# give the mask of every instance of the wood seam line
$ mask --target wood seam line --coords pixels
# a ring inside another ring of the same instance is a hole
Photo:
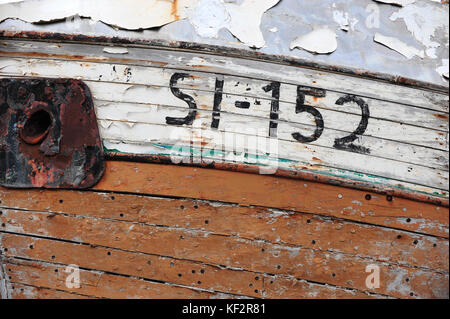
[[[68,290],[64,290],[55,288],[52,288],[41,286],[32,285],[28,283],[14,281],[10,281],[9,284],[10,286],[15,285],[21,285],[23,286],[35,288],[39,290],[43,289],[47,290],[60,292],[78,296],[85,297],[93,299],[108,299],[110,298],[94,296],[82,294],[74,292]]]
[[[393,227],[388,227],[384,225],[372,224],[371,223],[325,215],[288,210],[263,206],[245,205],[216,201],[210,201],[201,199],[181,197],[170,197],[172,196],[162,197],[157,195],[134,193],[96,190],[98,191],[90,191],[89,192],[128,195],[132,195],[157,199],[173,199],[191,201],[208,204],[215,203],[225,204],[229,207],[258,208],[265,209],[275,209],[281,212],[289,214],[299,214],[308,215],[312,218],[317,218],[323,221],[336,221],[349,224],[356,224],[358,225],[375,227],[387,230],[391,230],[413,235],[423,236],[438,239],[449,240],[448,237],[405,229]],[[21,211],[34,213],[47,213],[51,215],[57,215],[68,216],[78,218],[90,217],[85,215],[78,215],[71,213],[67,213],[59,211],[50,210],[46,211],[20,208],[9,206],[0,206],[0,209]],[[158,224],[148,224],[139,222],[135,222],[124,219],[97,217],[92,217],[90,218],[96,218],[100,220],[106,220],[122,222],[128,222],[150,226],[159,227],[177,227]],[[397,216],[380,215],[376,217],[395,217]],[[192,231],[197,231],[197,229],[183,228]],[[284,243],[287,245],[296,245],[294,244]],[[88,192],[86,191],[80,190],[83,192]]]
[[[127,278],[131,278],[144,281],[149,282],[160,284],[168,284],[171,286],[189,289],[192,290],[213,293],[236,296],[237,297],[243,297],[253,299],[262,299],[262,298],[226,292],[223,292],[215,290],[211,290],[178,284],[170,282],[154,280],[143,277],[129,275],[106,271],[93,269],[84,267],[79,267],[79,269],[91,272],[96,272]],[[329,287],[343,290],[348,291],[354,291],[371,296],[375,296],[391,298],[399,298],[390,295],[375,293],[354,288],[335,285],[327,283],[323,283],[284,275],[275,275],[285,279],[298,281],[314,285],[325,287]],[[12,264],[20,265],[31,267],[33,267],[29,265],[21,264],[20,261],[33,262],[50,266],[68,266],[65,264],[38,260],[19,257],[8,257],[8,262]],[[257,273],[255,274],[268,275],[264,273]],[[13,262],[18,259],[17,263]]]
[[[110,194],[129,195],[146,198],[160,199],[193,201],[195,202],[209,204],[218,204],[230,207],[257,208],[268,210],[272,209],[289,214],[300,214],[318,218],[325,221],[337,221],[345,223],[355,224],[382,228],[382,229],[399,231],[411,234],[431,237],[441,239],[449,240],[449,237],[441,236],[433,234],[411,230],[393,227],[389,227],[385,225],[378,224],[374,224],[367,222],[329,215],[299,211],[259,205],[248,205],[225,201],[201,199],[193,197],[188,197],[164,195],[147,193],[141,193],[120,191],[93,189],[87,190],[77,190],[77,192],[89,192],[101,194]],[[43,212],[38,210],[32,210],[7,206],[0,206],[0,208],[6,209],[30,211],[31,212]],[[391,215],[377,215],[377,217],[390,217],[394,218],[398,216]],[[57,211],[45,211],[52,213]],[[125,220],[116,219],[119,221],[127,221]]]
[[[249,298],[254,299],[261,299],[255,297],[233,293],[214,290],[202,288],[183,285],[171,282],[164,281],[152,279],[136,276],[118,273],[109,271],[99,270],[94,269],[85,267],[79,267],[80,270],[99,273],[100,275],[105,274],[111,275],[124,278],[129,278],[147,282],[156,284],[161,285],[167,285],[201,292],[205,292],[215,294],[220,294],[232,296]],[[9,263],[28,267],[32,267],[31,265],[27,265],[19,262],[22,261],[26,261],[26,262],[42,264],[50,267],[55,266],[59,266],[63,267],[68,265],[61,263],[38,260],[20,257],[11,257],[6,261]],[[97,281],[96,287],[98,287],[98,283]]]
[[[278,65],[296,68],[302,68],[322,72],[328,72],[333,74],[346,75],[352,78],[361,78],[395,86],[411,88],[411,84],[400,83],[392,80],[392,76],[385,74],[378,74],[378,76],[371,76],[355,74],[347,69],[343,70],[333,70],[328,66],[315,63],[311,64],[304,60],[299,61],[286,58],[285,59],[271,55],[262,55],[252,56],[252,52],[245,50],[238,50],[219,46],[204,45],[195,49],[177,47],[166,42],[159,42],[144,40],[129,40],[125,39],[125,43],[120,43],[120,39],[116,44],[133,48],[138,48],[158,50],[169,50],[177,52],[198,53],[199,48],[205,55],[221,56],[239,58],[245,60],[267,63],[273,63]],[[7,32],[0,32],[0,39],[5,40],[10,42],[16,40],[27,42],[33,42],[50,43],[55,42],[72,44],[103,45],[111,43],[111,39],[107,39],[97,36],[74,40],[69,38],[81,35],[67,34],[57,34],[63,36],[56,40],[52,39],[53,33],[44,33],[32,31],[12,34]],[[435,92],[448,95],[448,88],[442,85],[431,84],[414,80],[414,83],[418,83],[418,89],[430,92]],[[177,42],[179,45],[187,42]],[[384,77],[389,77],[389,79],[383,78]],[[65,35],[66,39],[62,39]],[[222,51],[217,52],[218,49]]]
[[[394,265],[403,268],[415,268],[430,272],[444,274],[442,275],[447,275],[450,273],[439,270],[426,267],[418,266],[383,260],[380,260],[371,256],[366,256],[354,255],[343,252],[331,250],[322,250],[320,249],[307,247],[299,245],[282,243],[274,243],[270,241],[262,239],[252,239],[235,235],[218,234],[213,232],[201,230],[178,227],[155,225],[137,222],[133,222],[114,219],[101,218],[88,216],[82,216],[63,213],[53,213],[56,215],[73,218],[110,221],[122,223],[125,223],[147,227],[163,228],[169,230],[180,230],[189,233],[199,233],[206,235],[229,238],[241,239],[250,243],[255,242],[260,242],[275,246],[290,248],[296,248],[305,250],[316,251],[355,258],[371,261],[386,265]],[[33,237],[41,237],[45,239],[56,239],[58,238],[27,234]],[[34,211],[30,212],[45,215],[49,215],[49,213],[40,211]],[[21,235],[18,233],[0,230],[0,233],[8,233]],[[72,242],[76,243],[88,245],[92,245],[91,244],[83,242]],[[92,244],[96,246],[103,246],[101,245]],[[21,210],[12,209],[18,211],[23,211]],[[116,249],[113,247],[107,247],[109,248]],[[62,241],[71,242],[67,240]]]
[[[101,80],[87,79],[83,82],[91,82],[115,84],[122,84],[147,87],[164,87],[169,88],[169,86],[159,85],[144,84],[131,82],[115,81]],[[242,94],[223,92],[226,95],[250,98],[257,98],[258,100],[271,101],[275,99],[268,97],[261,97],[249,94]],[[132,104],[162,106],[171,107],[182,110],[186,110],[185,107],[160,104],[138,102],[134,102]],[[449,131],[439,128],[435,128],[423,126],[416,124],[407,123],[406,125],[448,133]],[[370,117],[374,119],[401,124],[401,122],[390,119],[379,117]],[[20,78],[27,78],[27,75],[22,75],[3,73],[1,74],[9,77]],[[179,84],[173,87],[180,88],[180,89],[193,91],[192,87]],[[401,142],[405,144],[444,151],[445,150],[405,142]],[[196,89],[194,90],[206,93],[214,93],[214,90],[200,89]],[[352,115],[361,115],[355,112],[343,111],[339,110],[340,113]],[[377,139],[399,142],[391,139],[377,137],[370,135],[365,135]],[[277,123],[291,123],[286,120],[281,119],[271,120]],[[297,103],[281,99],[278,102],[295,105]],[[345,131],[340,129],[336,129],[325,126],[323,127],[345,133],[352,133],[349,131]],[[321,106],[315,106],[315,108],[322,110],[332,110]],[[97,101],[104,102],[117,102],[113,101],[102,99],[96,99]],[[220,113],[229,114],[240,114],[227,111],[220,111]],[[245,117],[252,117],[260,119],[267,119],[260,116],[252,116],[248,115]],[[435,112],[445,114],[449,114],[441,111],[433,110]],[[215,110],[202,110],[203,111],[213,113]],[[131,64],[113,63],[116,65],[129,65]],[[343,94],[345,93],[331,90],[327,90],[337,93]],[[39,60],[48,60],[50,59],[36,58],[32,58]],[[111,64],[107,62],[97,62],[104,64]],[[364,97],[376,100],[381,100],[369,97]],[[297,124],[301,124],[303,123],[291,122]],[[312,126],[309,124],[302,124],[308,126]],[[179,70],[179,68],[174,68],[174,70]],[[72,60],[62,60],[65,61],[74,61]],[[133,66],[141,66],[139,65],[130,65]],[[249,78],[252,79],[259,80],[255,78]],[[84,60],[78,60],[81,62]],[[214,72],[213,74],[219,74]],[[403,102],[402,105],[406,105]]]

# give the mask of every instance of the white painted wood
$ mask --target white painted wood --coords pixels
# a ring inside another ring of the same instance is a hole
[[[302,170],[420,192],[448,198],[448,131],[448,95],[428,90],[407,87],[340,74],[221,56],[206,55],[198,56],[194,53],[143,48],[128,46],[126,56],[103,52],[103,46],[75,44],[46,44],[38,41],[0,41],[0,77],[66,77],[83,79],[93,94],[101,134],[106,148],[127,153],[162,155],[176,154],[206,160],[237,162],[296,170]],[[360,106],[353,102],[338,106],[335,101],[350,94],[356,95],[367,103],[370,113],[367,129],[354,143],[369,150],[364,154],[349,150],[336,149],[334,140],[347,136],[357,128],[362,117]],[[293,132],[311,136],[316,129],[316,120],[307,112],[296,114],[297,90],[298,84],[324,90],[325,96],[305,96],[305,104],[319,111],[324,121],[324,131],[318,140],[303,144],[293,137]],[[197,106],[196,117],[191,125],[172,125],[167,123],[166,117],[184,118],[189,112],[188,104],[173,94],[177,90],[191,96]],[[281,81],[278,120],[271,119],[271,107],[276,99],[272,97],[272,91],[262,89],[275,81]],[[224,81],[220,113],[213,109],[216,79]],[[171,77],[176,73],[189,73],[187,77],[170,86]],[[271,122],[278,124],[276,136],[269,129]],[[219,120],[217,130],[211,127],[214,118]],[[236,101],[248,103],[244,108],[237,106]]]
[[[305,85],[342,93],[353,94],[388,101],[426,108],[449,113],[449,98],[447,94],[434,92],[423,89],[407,87],[374,80],[306,68],[295,67],[235,57],[220,56],[202,53],[200,58],[198,53],[163,50],[159,49],[143,48],[138,45],[132,46],[127,46],[129,52],[125,58],[103,52],[103,45],[92,45],[69,43],[53,43],[33,41],[0,40],[0,53],[15,52],[27,53],[38,52],[46,54],[50,58],[57,56],[63,59],[96,62],[120,63],[134,65],[162,67],[168,69],[196,71],[246,77],[299,85]]]
[[[389,143],[382,139],[364,135],[358,138],[358,144],[368,147],[371,151],[369,155],[418,165],[448,171],[448,162],[446,158],[447,152],[393,141]],[[104,120],[165,125],[167,116],[178,117],[184,117],[186,113],[186,108],[163,105],[103,101],[95,99],[94,104],[96,105],[97,117]],[[250,123],[259,128],[255,133],[259,136],[268,136],[269,132],[268,120],[263,118],[256,118],[252,116],[231,114],[222,112],[221,116],[222,120],[219,125],[219,131],[229,131],[238,133]],[[290,135],[294,132],[299,132],[307,136],[311,135],[315,129],[313,122],[301,124],[279,121],[278,138],[287,141],[291,141],[294,145],[299,143]],[[321,137],[316,141],[309,144],[330,148],[333,148],[335,138],[346,136],[349,132],[325,129]],[[198,110],[197,118],[193,126],[205,129],[210,129],[212,118],[212,110]],[[309,122],[306,117],[305,122]]]
[[[137,84],[167,87],[174,70],[168,69],[121,64],[83,62],[52,59],[5,58],[0,59],[0,67],[2,74],[19,75],[30,75],[46,77],[57,77],[63,74],[68,77],[86,80],[120,83]],[[449,128],[448,115],[444,112],[438,112],[396,103],[393,103],[375,99],[365,98],[370,108],[371,118],[381,119],[399,123],[429,128],[448,132]],[[261,80],[232,76],[227,76],[224,85],[223,92],[230,95],[253,97],[263,100],[272,99],[271,92],[265,92],[262,88],[271,82]],[[200,90],[214,93],[216,75],[198,72],[190,72],[191,77],[179,81],[175,87]],[[348,113],[360,115],[360,108],[347,105],[339,106],[335,102],[343,95],[329,90],[326,97],[317,99],[307,95],[307,103],[320,109],[338,110]],[[297,96],[297,86],[288,84],[281,85],[280,101],[295,104]]]

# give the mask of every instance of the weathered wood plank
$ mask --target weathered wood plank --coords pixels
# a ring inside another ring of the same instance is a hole
[[[80,288],[68,288],[66,285],[66,279],[68,275],[65,271],[67,265],[54,264],[35,261],[30,261],[10,259],[5,261],[5,266],[9,277],[12,282],[59,290],[97,297],[119,299],[129,298],[134,299],[148,298],[195,299],[218,298],[235,298],[235,296],[216,293],[160,283],[148,281],[136,278],[125,276],[120,276],[97,271],[86,270],[80,269]]]
[[[339,175],[339,171],[350,179],[357,178],[351,175],[368,176],[363,178],[368,181],[371,177],[383,184],[393,186],[400,185],[413,189],[414,185],[428,187],[437,191],[442,190],[442,196],[446,196],[448,188],[448,172],[408,163],[366,155],[335,150],[327,147],[297,144],[280,139],[270,146],[270,139],[251,134],[252,129],[248,130],[249,134],[213,131],[194,128],[180,127],[175,128],[161,125],[142,123],[132,123],[115,121],[100,126],[100,132],[104,140],[104,146],[108,149],[125,153],[170,155],[174,158],[173,162],[177,163],[177,158],[181,156],[190,160],[191,152],[198,162],[223,162],[252,163],[259,165],[267,163],[274,173],[277,168],[306,169],[309,165],[311,170],[321,171],[329,175]],[[246,128],[242,126],[241,131],[245,132]],[[295,133],[295,128],[291,127],[291,131]],[[148,131],[153,133],[148,137]]]
[[[347,219],[389,227],[415,231],[444,237],[448,237],[448,208],[400,198],[391,201],[387,201],[385,196],[370,192],[366,192],[313,182],[299,182],[295,180],[259,175],[225,171],[151,164],[107,161],[105,176],[95,188],[101,190],[193,198],[267,207],[304,212]],[[366,206],[362,209],[352,201],[368,202]],[[211,187],[211,185],[220,185],[220,187]]]
[[[18,257],[30,260],[35,260],[69,265],[73,264],[85,269],[92,269],[107,272],[120,274],[185,286],[241,295],[261,298],[263,291],[263,280],[254,280],[260,274],[249,272],[226,269],[192,261],[125,251],[104,247],[84,245],[39,238],[28,237],[10,234],[0,234],[0,247],[7,248],[6,257]]]
[[[52,289],[41,287],[36,287],[19,283],[8,283],[8,289],[10,293],[10,298],[13,299],[99,299],[94,296],[89,296]]]
[[[131,130],[136,124],[145,124],[164,125],[167,116],[183,117],[186,113],[186,109],[162,105],[140,104],[94,100],[100,127],[106,131],[115,121],[128,124],[127,128]],[[401,162],[448,171],[447,151],[433,149],[410,144],[391,141],[387,143],[382,139],[370,136],[362,136],[357,139],[360,144],[370,149],[370,156],[396,160]],[[209,128],[213,115],[213,111],[205,110],[197,110],[195,129],[202,129],[202,135],[209,136],[221,135],[217,141],[224,140],[225,133],[243,133],[249,136],[264,138],[269,135],[269,129],[267,125],[267,120],[250,116],[225,113],[220,114],[222,120],[217,129],[211,132]],[[278,121],[278,140],[291,142],[290,148],[294,149],[300,145],[291,135],[296,132],[300,132],[306,136],[314,135],[315,127],[309,123],[293,123]],[[351,133],[337,130],[326,129],[319,140],[308,144],[329,148],[334,151],[333,147],[336,136],[345,136]],[[142,135],[148,141],[163,142],[151,134]],[[116,130],[115,134],[126,140],[126,128],[123,132]],[[211,148],[216,143],[209,143]],[[107,131],[102,137],[107,137]],[[252,123],[251,127],[245,123]],[[179,129],[173,129],[174,133]],[[174,138],[178,135],[173,134]]]
[[[125,84],[135,84],[165,87],[169,87],[170,79],[175,71],[170,69],[121,64],[83,62],[52,59],[38,59],[12,58],[2,57],[0,61],[1,74],[5,75],[18,76],[58,77],[62,75],[83,80],[120,83]],[[438,112],[370,98],[366,98],[372,118],[413,125],[449,132],[448,115],[444,112]],[[230,96],[255,98],[259,101],[266,100],[273,100],[272,94],[263,90],[270,82],[261,80],[232,76],[221,76],[224,80],[223,92],[226,96]],[[306,96],[307,104],[320,109],[336,110],[361,116],[361,108],[350,105],[339,105],[335,102],[343,95],[330,90],[325,97],[318,97]],[[188,77],[179,80],[174,86],[181,89],[194,89],[198,91],[215,92],[216,76],[207,73],[197,72],[190,72]],[[297,86],[283,83],[280,88],[280,101],[295,105],[297,97]],[[258,108],[252,106],[253,112],[257,112]],[[281,115],[293,117],[291,113]],[[224,107],[228,104],[223,102]]]
[[[264,278],[264,283],[265,298],[304,299],[355,299],[378,298],[390,298],[387,296],[362,294],[358,291],[349,289],[345,290],[329,286],[322,286],[321,289],[317,289],[316,285],[302,280],[297,280],[275,275],[274,276],[266,275]]]
[[[173,95],[168,87],[123,84],[100,82],[86,81],[96,99],[118,102],[153,104],[158,104],[188,108],[187,103]],[[389,140],[444,150],[448,150],[448,144],[444,132],[420,127],[370,118],[366,131],[362,136],[371,136]],[[227,113],[261,117],[267,120],[267,130],[270,122],[271,104],[269,100],[262,100],[255,98],[241,98],[245,102],[249,102],[250,108],[240,108],[235,106],[236,97],[224,95],[222,99],[221,110]],[[354,132],[361,120],[361,116],[339,112],[332,110],[321,110],[325,128],[346,132]],[[284,121],[293,123],[306,124],[316,127],[313,118],[304,113],[296,114],[295,105],[281,102],[279,106],[279,118]],[[214,103],[214,93],[199,91],[184,88],[183,93],[192,96],[197,103],[198,108],[212,111]],[[335,137],[340,138],[345,135]]]
[[[447,272],[449,268],[448,253],[448,239],[425,236],[389,228],[325,218],[315,215],[258,207],[246,207],[221,203],[190,200],[159,198],[126,194],[67,191],[15,190],[1,189],[0,193],[1,207],[69,214],[79,216],[91,217],[205,231],[230,236],[236,236],[253,240],[262,240],[277,244],[285,244],[327,251],[338,252],[411,266]],[[352,203],[362,211],[368,206],[371,201],[363,200],[356,200]]]
[[[79,245],[65,242],[8,234],[2,234],[1,244],[2,248],[8,248],[6,257],[19,257],[34,260],[64,264],[75,264],[82,268],[92,269],[111,272],[187,286],[260,298],[305,298],[309,297],[336,298],[359,298],[380,297],[380,295],[371,295],[355,290],[350,290],[332,286],[326,286],[284,277],[209,266],[202,263],[196,263],[164,257],[128,252],[96,246]]]
[[[383,189],[404,189],[409,192],[448,200],[448,116],[447,95],[432,91],[409,88],[382,82],[301,68],[273,65],[269,63],[209,55],[200,58],[190,53],[168,50],[165,55],[157,50],[131,47],[125,58],[101,52],[102,46],[69,44],[53,45],[56,53],[50,53],[49,48],[39,41],[3,41],[1,69],[4,76],[57,76],[64,73],[87,81],[96,100],[119,104],[123,108],[119,120],[116,113],[104,108],[100,121],[105,145],[109,150],[142,155],[167,156],[174,145],[183,146],[180,156],[201,154],[199,161],[254,164],[260,167],[280,168],[292,172],[300,172],[338,179],[346,179],[355,185],[361,182]],[[259,144],[277,140],[278,154],[262,157],[268,150],[254,142],[250,151],[242,153],[248,143],[248,136],[267,138]],[[200,109],[189,123],[177,123],[188,127],[182,129],[169,122],[168,118],[182,119],[187,115],[181,111],[195,102]],[[130,107],[145,109],[141,104],[152,104],[157,110],[148,114],[126,110]],[[233,133],[233,144],[217,138],[218,132]],[[342,145],[344,136],[354,138],[356,145]],[[301,112],[295,108],[301,99],[309,109]],[[298,80],[302,75],[309,77],[309,85]],[[371,90],[377,89],[384,93],[376,97]],[[249,158],[263,159],[266,163],[258,161],[249,163]],[[306,85],[311,87],[304,91],[296,85]],[[187,70],[194,71],[191,75],[179,74]],[[198,142],[202,147],[185,147]],[[76,51],[61,53],[69,47]],[[394,98],[393,92],[404,94]],[[257,133],[248,133],[245,129],[251,129]],[[234,157],[232,153],[240,153],[240,157]],[[213,155],[204,157],[204,151]],[[223,90],[217,87],[222,81]],[[237,70],[235,63],[242,63]]]
[[[366,286],[366,267],[375,264],[379,267],[383,281],[376,293],[398,297],[448,298],[448,274],[391,264],[344,254],[273,244],[261,241],[252,241],[245,239],[212,234],[205,232],[165,227],[158,227],[120,221],[103,220],[90,218],[77,218],[57,214],[11,210],[5,210],[0,218],[5,225],[5,231],[44,236],[133,251],[191,260],[259,272],[286,275],[315,282],[329,283],[336,286],[353,288],[363,291],[370,291]]]
[[[80,60],[88,62],[102,62],[161,67],[168,69],[178,69],[190,71],[197,71],[268,80],[274,80],[295,85],[303,85],[327,89],[332,91],[349,93],[397,103],[402,103],[448,113],[448,95],[420,89],[385,83],[386,82],[353,77],[324,71],[298,67],[293,67],[272,63],[232,57],[219,56],[208,54],[202,54],[199,58],[198,53],[182,52],[178,50],[170,51],[139,47],[127,46],[128,52],[126,57],[121,57],[103,52],[103,45],[89,45],[69,43],[53,43],[34,41],[2,40],[0,44],[2,48],[0,54],[7,56],[24,56],[32,58],[41,57],[75,60]]]

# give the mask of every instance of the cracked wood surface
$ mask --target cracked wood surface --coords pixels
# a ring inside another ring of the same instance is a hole
[[[48,296],[69,293],[87,297],[123,298],[127,297],[218,298],[448,298],[448,208],[397,198],[388,201],[384,196],[334,186],[274,177],[187,167],[107,161],[107,171],[103,180],[94,191],[15,190],[0,188],[0,242],[10,297]],[[65,288],[63,268],[71,264],[79,264],[85,277],[81,290]],[[366,267],[370,263],[381,267],[381,288],[372,290],[365,287]],[[10,288],[12,284],[27,285],[29,293]],[[102,278],[98,288],[92,285],[94,279]],[[35,287],[46,289],[42,292]]]
[[[448,204],[448,95],[442,92],[403,86],[312,69],[272,64],[265,62],[207,54],[201,55],[177,50],[167,51],[129,45],[125,56],[104,52],[104,46],[96,44],[52,43],[36,41],[1,40],[0,75],[12,77],[57,77],[62,75],[84,80],[92,90],[105,150],[111,153],[130,154],[148,159],[152,156],[198,157],[201,162],[228,162],[273,166],[289,172],[313,174],[340,182],[348,180],[354,188],[369,185],[382,191],[404,192]],[[320,96],[304,95],[305,104],[318,110],[323,118],[323,132],[312,142],[300,143],[294,135],[313,136],[317,133],[317,119],[304,112],[297,112],[298,86],[305,86],[326,92]],[[357,148],[344,148],[336,146],[337,140],[352,134],[362,118],[360,106],[355,103],[337,103],[341,97],[351,94],[364,100],[370,111],[367,128],[356,137]],[[184,118],[189,110],[186,101],[174,95],[174,89],[191,96],[197,107],[192,123],[167,124],[167,118]],[[274,140],[268,124],[277,126],[276,140],[278,145],[276,154],[262,146]],[[223,93],[216,111],[217,79],[223,79]],[[278,98],[273,91],[262,89],[275,82],[281,84]],[[186,74],[184,78],[172,83],[173,74]],[[217,121],[217,127],[211,128],[213,121]],[[234,143],[226,141],[231,135]],[[263,164],[255,158],[262,158]]]

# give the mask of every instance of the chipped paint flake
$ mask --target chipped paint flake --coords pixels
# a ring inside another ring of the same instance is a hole
[[[376,33],[374,37],[374,41],[378,43],[382,44],[391,49],[395,51],[396,51],[404,56],[408,59],[410,59],[414,57],[415,56],[419,56],[420,58],[424,58],[424,51],[408,45],[394,37],[390,37],[379,34],[381,33]]]
[[[266,44],[260,28],[262,17],[265,12],[280,2],[280,0],[244,0],[240,6],[234,3],[224,3],[230,16],[230,23],[228,28],[232,34],[242,42],[251,47],[261,48]]]
[[[119,47],[104,47],[103,49],[103,53],[104,52],[112,54],[127,54],[128,52],[129,51],[125,48]]]
[[[264,12],[276,5],[281,0],[245,0],[238,4],[236,0],[231,1],[215,0],[200,0],[194,10],[191,11],[189,19],[199,35],[205,37],[218,37],[218,33],[222,28],[226,28],[237,38],[242,42],[251,47],[262,48],[265,44],[263,35],[260,29],[261,20]]]
[[[441,44],[432,40],[437,30],[442,28],[446,33],[446,37],[448,40],[448,10],[440,6],[426,5],[422,4],[413,4],[402,8],[398,11],[393,13],[390,17],[390,21],[396,21],[403,18],[407,28],[413,35],[417,41],[418,41],[426,47],[426,53],[428,57],[437,59],[436,50]]]
[[[245,0],[241,1],[233,0],[180,0],[176,1],[162,0],[131,0],[127,1],[115,0],[99,0],[95,1],[81,0],[74,0],[70,2],[64,2],[57,0],[31,0],[25,2],[0,4],[0,22],[8,18],[17,18],[31,23],[55,21],[75,16],[86,17],[96,21],[101,21],[112,26],[124,29],[135,30],[157,27],[182,19],[188,18],[198,34],[203,37],[217,38],[219,30],[226,28],[243,43],[251,47],[260,48],[266,44],[260,28],[262,16],[268,10],[277,4],[281,0]]]
[[[218,38],[218,33],[222,28],[226,28],[229,24],[231,18],[224,5],[222,1],[218,0],[200,0],[197,6],[190,15],[189,20],[194,27],[198,35],[202,37]]]
[[[178,3],[164,0],[130,0],[126,1],[116,0],[98,0],[94,1],[84,0],[63,1],[55,0],[31,0],[15,3],[9,3],[0,6],[0,21],[10,18],[17,18],[31,23],[42,22],[49,22],[71,17],[77,15],[88,18],[121,28],[131,30],[143,29],[161,26],[185,17],[183,4],[190,3],[196,0],[179,0]]]
[[[337,48],[337,36],[335,31],[326,27],[322,27],[316,29],[309,33],[305,35],[301,35],[291,42],[290,49],[292,50],[297,47],[313,53],[325,54],[334,52]]]

